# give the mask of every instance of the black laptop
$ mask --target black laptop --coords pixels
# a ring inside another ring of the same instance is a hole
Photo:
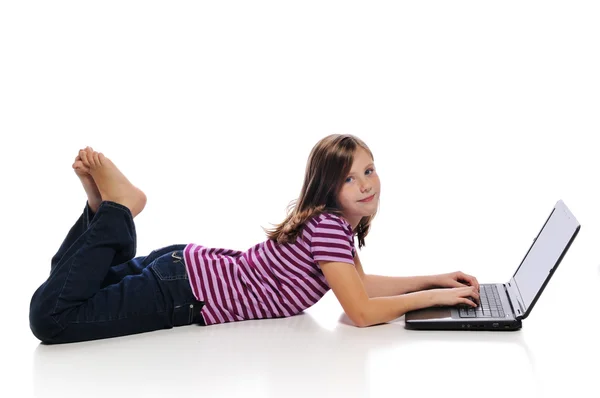
[[[516,330],[521,328],[522,322],[529,314],[578,233],[580,228],[580,224],[562,200],[559,200],[519,266],[511,279],[506,283],[480,284],[480,305],[476,308],[463,306],[455,307],[434,307],[408,312],[405,316],[405,324],[407,329],[451,330]]]

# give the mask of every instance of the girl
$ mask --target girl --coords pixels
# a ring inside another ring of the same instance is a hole
[[[88,197],[85,209],[52,259],[49,278],[34,292],[30,306],[30,327],[36,337],[46,343],[65,343],[120,336],[191,324],[209,325],[242,320],[293,316],[312,306],[331,288],[351,321],[359,328],[395,320],[408,311],[436,305],[477,305],[479,285],[475,278],[460,272],[422,277],[390,277],[365,274],[355,247],[355,235],[360,249],[364,245],[379,204],[380,182],[375,169],[373,155],[365,143],[355,136],[334,134],[323,138],[313,148],[308,159],[302,191],[283,222],[267,232],[268,239],[244,251],[210,248],[195,244],[172,245],[152,252],[147,256],[136,257],[136,234],[133,220],[144,208],[146,201],[144,193],[130,183],[108,158],[88,147],[80,151],[73,166],[83,185]]]

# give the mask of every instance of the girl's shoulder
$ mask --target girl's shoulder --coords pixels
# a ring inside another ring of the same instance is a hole
[[[325,212],[316,216],[312,219],[315,225],[324,224],[332,225],[333,226],[338,225],[342,227],[345,231],[347,233],[351,235],[354,233],[351,226],[345,218],[334,213]]]

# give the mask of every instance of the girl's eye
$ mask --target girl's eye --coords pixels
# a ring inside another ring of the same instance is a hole
[[[369,175],[373,173],[374,171],[374,169],[367,169],[365,172],[366,175]]]
[[[353,177],[349,177],[344,181],[347,183],[351,182]]]

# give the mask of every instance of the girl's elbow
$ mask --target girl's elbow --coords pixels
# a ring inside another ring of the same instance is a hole
[[[351,321],[353,322],[356,327],[363,328],[371,325],[367,322],[367,316],[365,312],[361,311],[356,313],[351,316],[349,316]]]
[[[370,300],[365,300],[362,302],[356,302],[352,303],[353,305],[343,307],[347,316],[354,325],[361,328],[366,327],[371,325],[370,319],[372,318],[370,307]]]
[[[352,319],[351,317],[351,320],[353,323],[355,327],[362,328],[369,326],[364,320],[357,318]]]
[[[367,324],[363,322],[364,323],[359,323],[355,324],[355,327],[360,328],[365,328],[369,326],[371,326]]]

